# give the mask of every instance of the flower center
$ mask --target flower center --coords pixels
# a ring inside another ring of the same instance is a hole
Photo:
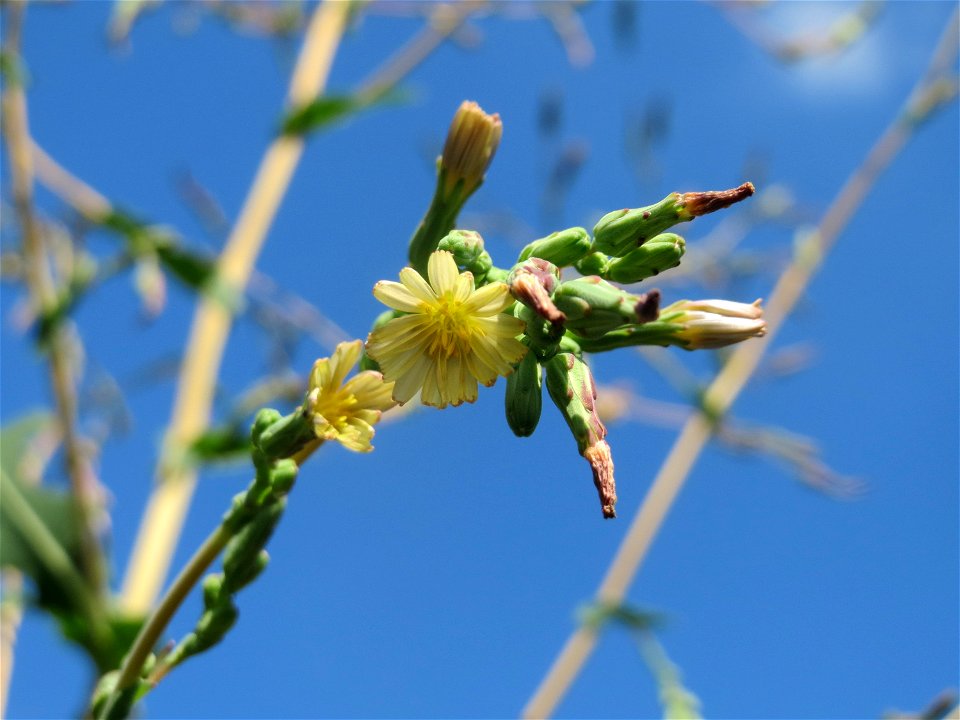
[[[424,314],[431,324],[432,334],[427,351],[433,358],[446,358],[464,355],[469,351],[472,332],[471,316],[464,308],[463,303],[454,299],[451,295],[446,294],[438,298],[437,302],[426,306]]]

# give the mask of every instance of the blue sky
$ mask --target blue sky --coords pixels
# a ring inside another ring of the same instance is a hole
[[[831,468],[866,481],[868,491],[854,501],[834,501],[797,483],[789,470],[768,458],[712,446],[699,461],[628,597],[667,616],[659,638],[710,717],[867,718],[893,708],[919,710],[944,688],[960,685],[958,647],[958,110],[955,102],[919,129],[856,214],[773,349],[813,348],[810,366],[784,378],[762,371],[734,406],[734,417],[815,438]],[[311,139],[257,266],[286,290],[310,300],[351,337],[364,337],[379,306],[370,291],[377,279],[395,279],[406,258],[406,242],[432,194],[432,164],[455,107],[468,98],[503,117],[504,137],[485,184],[469,204],[460,224],[482,230],[495,261],[508,266],[524,243],[561,227],[592,224],[605,210],[649,204],[673,190],[720,189],[753,180],[760,191],[786,188],[801,220],[814,223],[900,107],[955,6],[949,3],[889,3],[860,43],[840,56],[787,66],[777,63],[704,2],[641,5],[631,43],[613,33],[614,4],[598,2],[580,12],[596,54],[589,66],[573,66],[547,21],[517,13],[473,22],[475,49],[445,44],[408,78],[409,103],[372,110]],[[380,428],[369,457],[326,446],[304,469],[271,549],[267,574],[239,596],[241,620],[221,646],[174,671],[146,701],[151,717],[506,717],[518,714],[572,628],[577,607],[589,600],[677,431],[624,420],[609,425],[617,472],[620,519],[603,522],[586,465],[551,405],[533,438],[515,439],[502,419],[503,381],[469,407],[420,412]],[[296,47],[238,33],[205,15],[187,29],[188,8],[165,6],[136,25],[127,51],[110,49],[104,39],[110,4],[92,2],[30,8],[24,41],[32,133],[53,157],[117,204],[178,230],[193,247],[219,248],[178,194],[176,178],[189,171],[234,219],[277,122]],[[74,317],[86,341],[87,373],[110,373],[127,389],[133,430],[105,445],[99,469],[112,498],[112,563],[119,582],[148,491],[174,388],[169,374],[136,383],[157,361],[177,359],[189,325],[194,298],[172,282],[165,313],[145,324],[128,276],[109,281]],[[42,615],[29,615],[20,631],[9,708],[11,718],[75,715],[90,680],[88,666]],[[565,717],[658,717],[657,690],[628,635],[611,629],[558,711]],[[13,321],[18,290],[3,285],[1,410],[5,423],[48,401],[45,368]],[[417,18],[371,14],[346,36],[329,87],[348,91],[420,27]],[[176,557],[181,564],[216,522],[249,473],[239,466],[205,472]],[[778,263],[789,256],[796,223],[774,222],[751,226],[741,247],[776,264],[721,288],[731,300],[769,295]],[[267,370],[270,346],[261,328],[245,318],[234,327],[220,380],[224,396],[241,391]],[[625,383],[642,396],[678,403],[685,399],[634,352],[596,356],[593,370],[602,385]],[[654,100],[669,105],[669,128],[640,175],[625,148],[625,127]],[[769,27],[796,32],[822,27],[851,4],[781,4],[757,14]],[[573,142],[587,151],[560,212],[542,211],[543,187],[557,151]],[[725,220],[715,215],[681,227],[691,260]],[[538,107],[546,94],[562,99],[560,129],[551,139],[537,132]],[[296,346],[292,366],[301,372],[331,348],[308,338]],[[714,359],[663,349],[705,381]],[[193,597],[172,625],[172,637],[189,630],[200,608]],[[665,282],[665,300],[719,292]],[[102,255],[113,247],[110,237],[92,235],[89,247]],[[55,215],[63,207],[43,192],[40,206]]]

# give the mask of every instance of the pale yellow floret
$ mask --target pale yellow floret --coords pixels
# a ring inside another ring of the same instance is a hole
[[[308,391],[309,410],[312,414],[315,434],[322,440],[336,440],[349,449],[369,453],[374,432],[373,426],[379,421],[382,412],[395,404],[392,398],[393,384],[384,381],[380,373],[372,371],[364,371],[344,382],[347,374],[359,359],[363,346],[360,339],[352,342],[339,344],[330,358],[323,358],[316,361],[311,372]]]
[[[517,338],[524,328],[523,322],[502,312],[514,303],[505,283],[490,283],[477,291],[471,272],[460,273],[451,254],[445,250],[432,253],[428,262],[428,281],[410,267],[400,272],[400,282],[380,281],[374,287],[374,296],[389,307],[408,314],[394,319],[372,333],[367,342],[367,353],[380,364],[386,379],[394,382],[393,399],[402,404],[408,401],[420,390],[422,403],[442,408],[476,400],[478,381],[486,386],[493,385],[498,377],[508,375],[527,350]]]

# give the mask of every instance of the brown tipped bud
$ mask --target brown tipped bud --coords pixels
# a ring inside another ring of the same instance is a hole
[[[562,324],[566,318],[553,302],[552,297],[559,283],[559,270],[553,264],[538,258],[531,258],[514,267],[507,279],[511,292],[515,298],[555,326]]]
[[[485,173],[499,145],[502,134],[502,123],[498,114],[489,115],[483,111],[477,103],[472,101],[464,101],[456,113],[450,127],[441,158],[440,166],[443,177],[443,194],[449,197],[458,182],[463,181],[464,197],[475,191],[483,181]]]
[[[753,195],[755,191],[754,185],[749,181],[736,188],[722,191],[711,191],[683,193],[680,197],[680,204],[683,208],[681,212],[685,220],[691,219],[723,209],[743,200]]]
[[[615,507],[617,498],[614,475],[614,467],[610,448],[605,440],[601,440],[592,446],[585,449],[583,456],[589,463],[591,467],[594,481],[601,503],[603,516],[608,519],[616,517]]]

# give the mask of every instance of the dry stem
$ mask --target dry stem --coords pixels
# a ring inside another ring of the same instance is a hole
[[[768,332],[766,336],[740,345],[706,391],[703,404],[721,416],[728,410],[755,370],[762,356],[843,230],[881,174],[904,145],[915,127],[916,105],[922,101],[925,89],[934,79],[928,70],[918,82],[902,110],[873,146],[860,166],[854,171],[833,201],[816,230],[779,279],[765,308]],[[609,604],[621,603],[667,514],[700,453],[713,434],[709,419],[699,412],[688,420],[660,469],[596,593],[597,601]],[[571,685],[595,646],[597,639],[596,631],[582,625],[572,633],[522,713],[524,718],[541,718],[550,716]],[[958,11],[951,18],[932,57],[931,70],[944,66],[957,52]]]
[[[159,466],[159,482],[150,497],[126,574],[121,596],[121,608],[132,613],[145,613],[154,601],[165,577],[197,480],[196,469],[166,459]],[[232,319],[229,309],[216,299],[201,296],[195,316],[183,363],[166,444],[167,455],[185,446],[205,429],[210,421],[213,393]],[[242,291],[249,277],[268,230],[303,152],[304,141],[301,137],[284,135],[277,138],[267,149],[236,224],[217,263],[218,278],[227,286]],[[307,103],[323,91],[350,9],[349,3],[326,0],[313,14],[290,86],[288,100],[291,107]]]

